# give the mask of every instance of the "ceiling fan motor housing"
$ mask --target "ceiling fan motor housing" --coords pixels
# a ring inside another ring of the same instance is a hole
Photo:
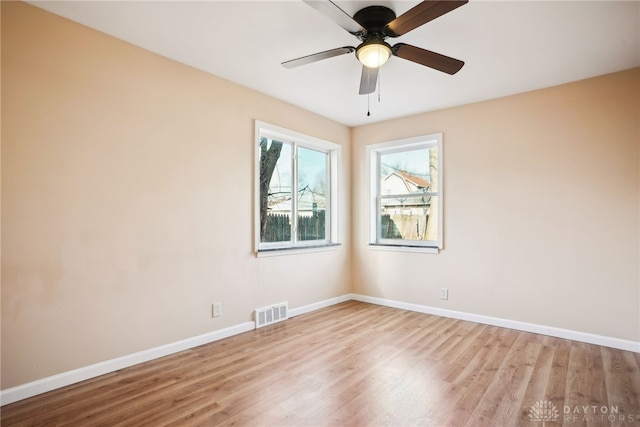
[[[358,11],[352,18],[367,30],[367,35],[370,35],[371,33],[378,34],[380,38],[384,38],[383,28],[397,17],[394,11],[384,6],[369,6]]]

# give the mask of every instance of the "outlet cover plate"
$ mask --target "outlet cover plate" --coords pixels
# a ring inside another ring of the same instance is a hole
[[[212,305],[212,317],[220,317],[222,314],[222,306],[221,302],[217,302]]]

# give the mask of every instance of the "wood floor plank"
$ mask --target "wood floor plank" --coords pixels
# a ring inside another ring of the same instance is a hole
[[[608,403],[613,417],[612,425],[617,426],[627,425],[633,423],[640,424],[640,367],[637,361],[638,359],[628,352],[622,352],[601,346],[601,350]]]
[[[567,383],[564,406],[569,407],[572,417],[563,417],[564,425],[575,425],[576,422],[580,422],[587,426],[595,426],[602,425],[601,413],[598,408],[609,406],[606,391],[606,386],[604,378],[604,371],[599,349],[594,345],[574,342],[571,346],[571,351],[569,361]]]
[[[536,402],[545,401],[555,406],[560,414],[556,424],[568,426],[640,425],[640,356],[634,353],[485,325],[353,301],[349,301],[265,327],[128,368],[2,407],[0,418],[2,426],[274,426],[413,426],[534,426],[528,414]],[[617,418],[604,424],[593,417],[575,422],[563,413],[565,407],[592,408],[616,412]]]
[[[462,363],[461,359],[464,354],[474,354],[485,339],[482,335],[487,330],[487,325],[485,325],[469,322],[463,322],[467,329],[463,329],[457,336],[456,343],[440,357],[445,360],[458,360]]]
[[[536,360],[524,394],[522,398],[522,404],[519,418],[522,420],[531,420],[530,415],[530,407],[539,401],[551,401],[547,395],[547,389],[551,375],[555,351],[555,347],[549,346],[543,344]],[[561,408],[557,414],[560,416]]]
[[[510,382],[506,384],[505,394],[506,398],[500,401],[494,415],[493,420],[498,420],[504,425],[515,425],[520,421],[527,418],[523,418],[520,410],[524,401],[523,399],[526,394],[527,389],[531,386],[531,378],[535,369],[540,354],[543,346],[535,342],[528,342],[524,351],[522,362],[517,364]]]
[[[515,409],[513,405],[519,405],[534,368],[535,361],[540,351],[540,346],[528,342],[526,334],[519,334],[503,360],[492,380],[488,385],[485,391],[468,420],[466,425],[475,426],[512,425],[519,414],[519,406]]]
[[[517,338],[518,334],[508,330],[497,330],[496,334],[492,335],[483,348],[479,357],[473,359],[461,376],[455,380],[454,384],[463,386],[458,388],[450,400],[452,404],[444,414],[447,418],[441,419],[442,425],[446,425],[453,420],[459,425],[465,425],[473,415],[481,401],[489,384],[491,384],[499,369]]]

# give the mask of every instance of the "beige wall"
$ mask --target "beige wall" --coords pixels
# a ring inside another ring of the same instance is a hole
[[[353,237],[354,291],[371,296],[585,332],[640,342],[639,211],[640,73],[637,69],[528,93],[357,128],[353,133],[353,217],[367,218],[367,186],[364,156],[367,144],[443,131],[444,145],[444,250],[438,255],[378,251],[367,247],[367,221],[354,222]],[[438,291],[442,287],[449,288],[449,301],[440,301]]]
[[[287,104],[156,55],[22,3],[2,2],[2,201],[2,389],[124,355],[250,321],[253,308],[286,300],[294,308],[350,292],[349,245],[330,252],[258,259],[252,254],[253,224],[253,154],[254,118],[341,144],[349,143],[350,129]],[[342,207],[348,206],[350,148],[342,151]],[[348,210],[341,209],[341,239],[348,244]],[[211,304],[217,300],[223,303],[223,317],[211,319]]]
[[[22,3],[2,2],[2,389],[249,321],[253,308],[285,300],[294,308],[351,292],[640,341],[639,243],[640,205],[638,105],[639,71],[626,72],[517,96],[351,129],[229,82],[166,59]],[[341,248],[328,252],[264,258],[252,256],[253,216],[253,124],[254,118],[342,144]],[[365,144],[443,131],[445,158],[445,249],[438,255],[373,251],[366,246]],[[224,316],[212,320],[210,313],[212,301],[222,301]],[[440,286],[450,288],[449,302],[437,298]]]

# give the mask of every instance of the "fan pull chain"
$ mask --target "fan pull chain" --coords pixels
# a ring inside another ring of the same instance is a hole
[[[370,94],[367,94],[367,117],[371,116],[370,115]]]
[[[377,79],[378,97],[378,103],[380,103],[381,99],[381,70],[378,71]]]

